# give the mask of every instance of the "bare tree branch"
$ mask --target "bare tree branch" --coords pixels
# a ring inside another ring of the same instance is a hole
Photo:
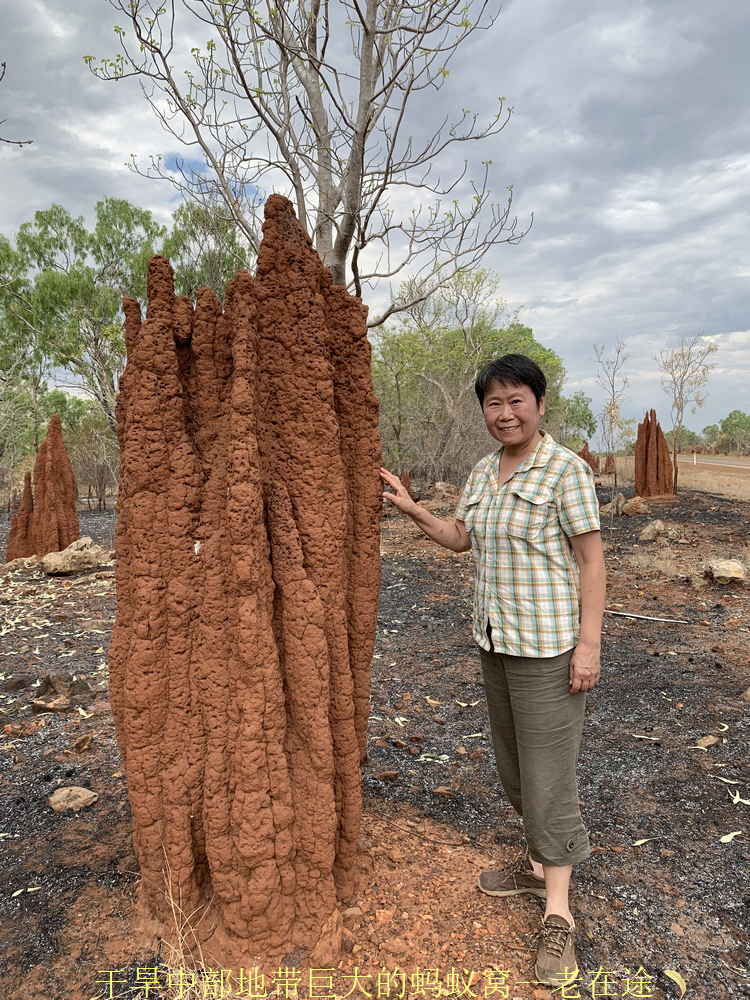
[[[653,358],[662,374],[661,387],[671,401],[671,412],[673,424],[673,446],[674,488],[677,493],[678,464],[677,457],[680,448],[685,409],[689,406],[693,413],[705,405],[707,394],[701,391],[716,364],[706,360],[718,349],[716,344],[707,340],[701,331],[691,336],[682,335],[678,346],[672,347],[668,344]]]
[[[0,136],[0,142],[20,146],[31,144],[34,140],[11,140]],[[0,82],[3,80],[6,72],[6,63],[3,61],[0,65]],[[0,120],[0,125],[4,124],[7,119]]]
[[[356,294],[399,275],[419,278],[414,288],[417,303],[466,268],[477,266],[491,246],[518,242],[526,232],[511,215],[512,189],[501,203],[493,203],[489,183],[491,162],[483,162],[477,178],[466,160],[444,180],[439,166],[456,147],[480,142],[502,131],[512,115],[503,98],[485,121],[466,108],[452,121],[448,115],[428,136],[406,135],[420,93],[441,90],[454,54],[474,33],[492,27],[499,13],[491,0],[339,0],[333,7],[325,0],[165,0],[109,0],[125,19],[115,30],[122,50],[112,59],[85,58],[93,73],[102,79],[138,78],[148,102],[167,133],[185,148],[185,155],[167,161],[155,155],[147,166],[134,161],[131,168],[147,176],[168,180],[185,196],[206,204],[221,199],[254,249],[260,242],[259,207],[273,189],[289,196],[336,283],[348,285]],[[198,29],[208,40],[182,53],[177,42]],[[399,296],[371,326],[410,306]]]

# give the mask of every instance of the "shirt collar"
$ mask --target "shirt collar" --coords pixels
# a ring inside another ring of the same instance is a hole
[[[541,431],[543,438],[532,451],[514,471],[503,486],[512,481],[515,476],[536,467],[543,467],[548,464],[553,455],[555,443],[548,431]],[[501,456],[504,450],[504,445],[496,451],[493,457],[493,461],[489,467],[488,472],[496,488],[498,488],[499,474],[499,464]]]

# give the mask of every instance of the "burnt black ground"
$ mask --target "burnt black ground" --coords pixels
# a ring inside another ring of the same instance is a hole
[[[637,539],[646,519],[633,517],[604,526],[612,600],[636,613],[689,619],[686,627],[608,617],[604,637],[604,678],[589,700],[579,774],[580,794],[595,853],[576,872],[574,907],[578,922],[580,967],[679,969],[690,985],[688,996],[750,997],[747,951],[750,934],[750,806],[732,801],[733,794],[750,801],[750,706],[738,697],[749,684],[747,591],[734,593],[635,571],[628,561]],[[130,841],[130,815],[107,697],[105,661],[116,606],[111,572],[53,581],[33,570],[2,580],[0,591],[0,655],[0,727],[5,727],[0,750],[0,977],[5,996],[34,1000],[97,995],[96,969],[106,968],[107,940],[127,937],[138,875]],[[491,830],[498,845],[520,845],[521,827],[499,790],[489,741],[478,658],[470,634],[472,572],[470,555],[454,556],[418,539],[409,521],[386,516],[383,527],[383,580],[372,684],[372,710],[363,783],[367,812],[382,815],[384,829],[408,807],[445,824],[476,845]],[[747,544],[750,506],[708,494],[682,494],[679,502],[661,502],[655,515],[681,527],[698,548]],[[32,714],[33,683],[50,673],[86,678],[93,692],[70,712],[41,718]],[[53,814],[45,799],[58,784],[81,784],[101,794],[95,806],[78,814]],[[81,530],[103,545],[112,545],[115,514],[83,514]],[[676,987],[660,974],[654,996],[677,996]],[[723,741],[705,750],[693,748],[708,733]],[[92,748],[77,754],[74,740],[92,734]],[[737,829],[744,833],[724,845],[718,838]]]

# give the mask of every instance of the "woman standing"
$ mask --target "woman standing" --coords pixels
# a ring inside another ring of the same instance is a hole
[[[480,873],[478,887],[489,895],[504,896],[529,893],[547,900],[535,970],[538,980],[559,986],[577,975],[573,922],[568,899],[572,866],[590,856],[588,836],[581,819],[575,773],[585,710],[585,695],[599,680],[601,627],[605,596],[605,573],[596,496],[590,466],[539,429],[545,410],[546,377],[534,361],[520,354],[507,354],[486,366],[478,375],[475,387],[488,431],[501,447],[480,461],[470,474],[453,521],[443,521],[415,503],[396,477],[383,468],[380,476],[393,491],[383,495],[435,541],[456,552],[472,550],[475,566],[473,634],[479,646],[496,763],[505,792],[523,821],[528,850],[507,870]]]

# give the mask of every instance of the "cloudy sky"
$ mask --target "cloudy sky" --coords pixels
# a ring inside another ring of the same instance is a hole
[[[625,413],[639,416],[653,405],[667,428],[669,407],[651,357],[668,341],[700,331],[720,346],[705,408],[685,421],[696,431],[737,407],[750,413],[750,299],[748,247],[750,204],[750,110],[747,54],[750,49],[750,5],[740,0],[634,0],[629,4],[607,0],[508,0],[494,27],[458,56],[434,114],[451,107],[487,111],[501,94],[515,110],[510,125],[483,150],[480,158],[493,160],[493,188],[500,198],[512,183],[515,210],[522,225],[534,213],[534,226],[518,247],[499,246],[486,261],[501,277],[501,292],[543,343],[563,355],[569,375],[568,392],[583,389],[600,405],[601,395],[594,383],[593,343],[611,347],[619,336],[628,343],[630,389]],[[131,174],[124,165],[130,154],[173,153],[175,144],[160,130],[134,81],[104,84],[87,73],[82,56],[114,54],[116,13],[104,0],[3,0],[0,10],[0,60],[7,63],[7,76],[0,86],[1,134],[8,138],[34,138],[32,147],[0,146],[0,231],[12,238],[19,224],[56,201],[89,219],[98,198],[116,195],[153,210],[164,222],[175,205],[172,188]]]

